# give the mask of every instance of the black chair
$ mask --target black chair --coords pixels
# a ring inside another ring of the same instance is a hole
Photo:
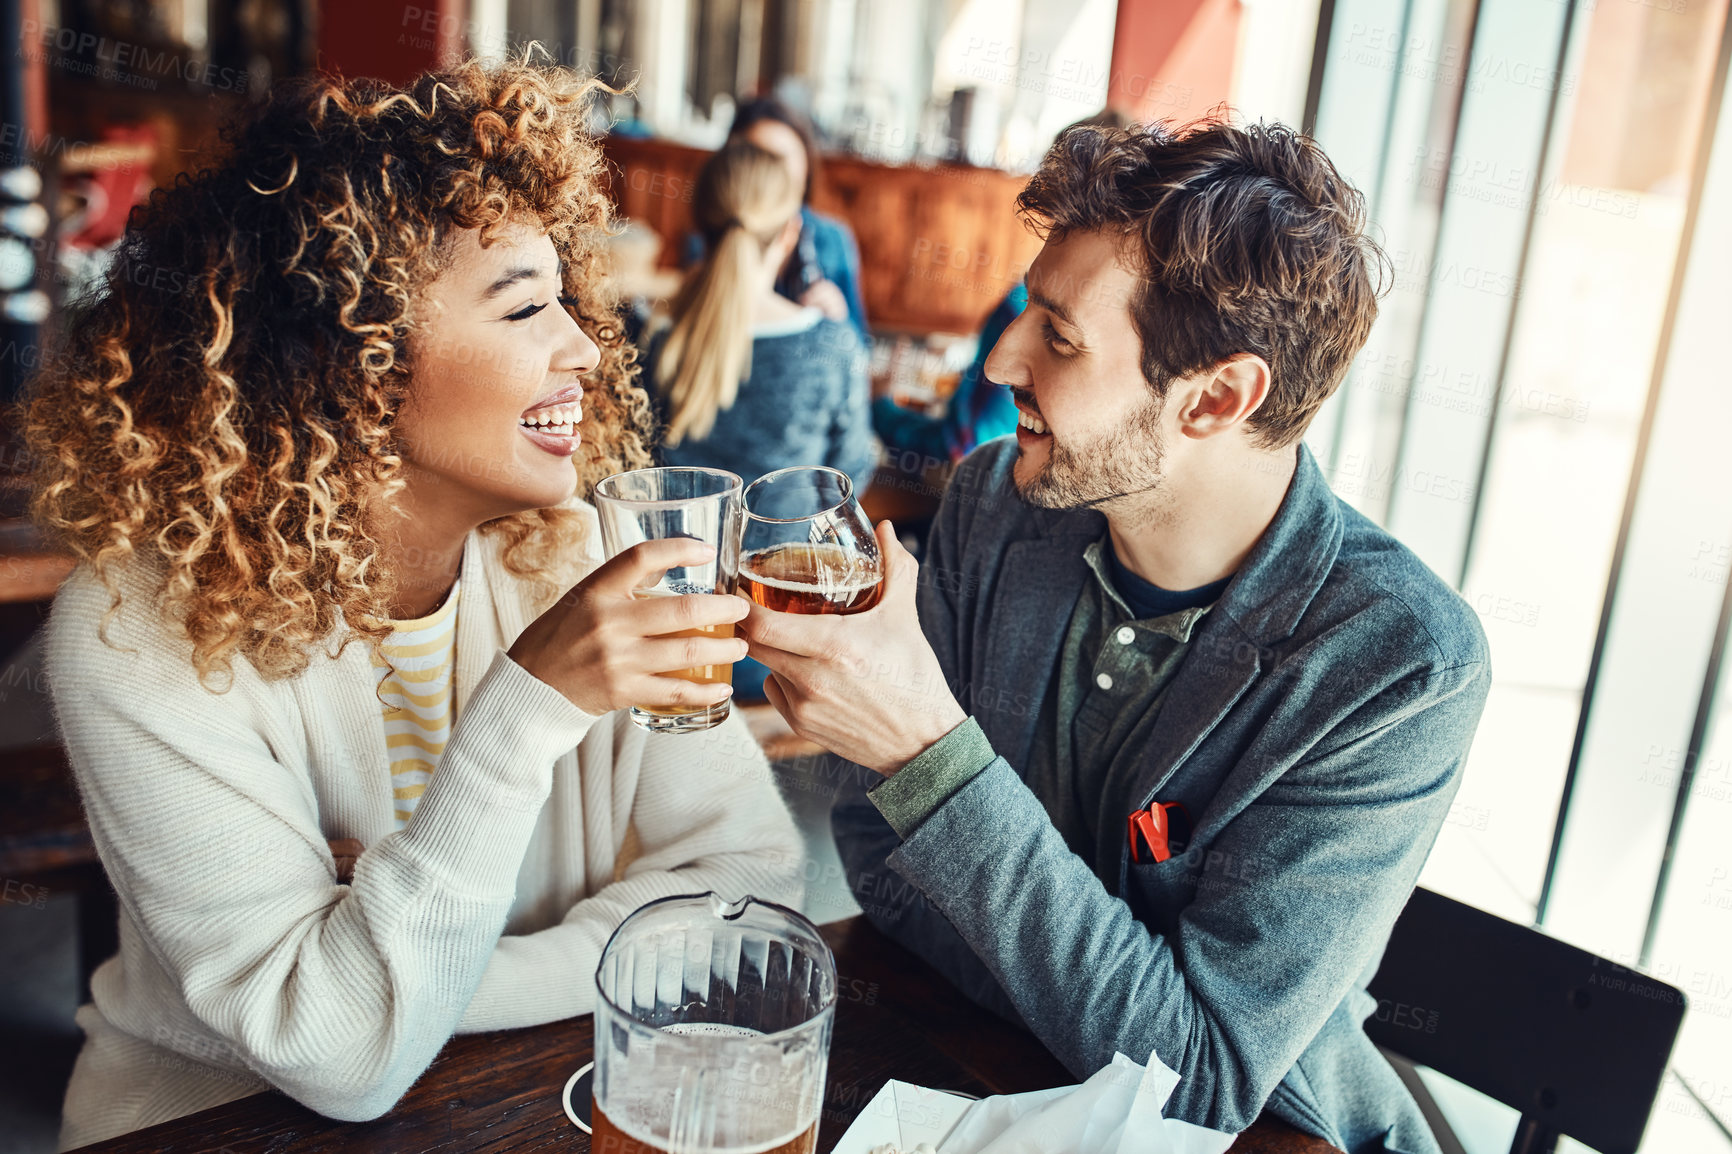
[[[1636,1154],[1685,1011],[1685,997],[1680,990],[1545,935],[1424,889],[1416,890],[1398,921],[1371,989],[1379,1008],[1365,1024],[1368,1035],[1385,1050],[1432,1069],[1520,1111],[1521,1118],[1510,1154],[1550,1154],[1565,1134],[1604,1154]],[[1440,1133],[1446,1148],[1457,1143]]]

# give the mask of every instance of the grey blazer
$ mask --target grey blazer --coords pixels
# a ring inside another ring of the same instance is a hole
[[[1023,1023],[1080,1078],[1109,1062],[1115,1050],[1144,1061],[1151,1050],[1184,1076],[1166,1113],[1227,1132],[1243,1130],[1264,1109],[1347,1150],[1435,1154],[1437,1147],[1417,1107],[1361,1027],[1376,1005],[1365,989],[1452,801],[1491,680],[1486,643],[1476,616],[1462,599],[1397,541],[1334,496],[1307,449],[1275,520],[1197,631],[1163,701],[1137,777],[1117,803],[1126,816],[1156,800],[1183,800],[1196,825],[1187,850],[1159,864],[1132,863],[1122,832],[1087,862],[1069,849],[1015,768],[1026,762],[1072,606],[1089,575],[1081,553],[1106,527],[1098,512],[1036,510],[1017,499],[1010,475],[1017,445],[1008,439],[983,445],[960,466],[935,523],[918,593],[921,622],[957,694],[1000,755],[901,841],[864,795],[877,776],[850,765],[831,820],[853,892],[871,921],[937,967],[971,998]]]

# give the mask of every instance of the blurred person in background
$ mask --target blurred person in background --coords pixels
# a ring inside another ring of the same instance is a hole
[[[749,141],[735,140],[709,158],[696,180],[693,214],[707,252],[671,305],[671,325],[653,335],[645,355],[646,377],[652,384],[665,424],[661,454],[665,463],[727,469],[749,482],[772,470],[799,465],[828,465],[849,475],[859,495],[869,481],[875,458],[870,426],[865,352],[851,325],[826,316],[818,307],[795,305],[775,289],[776,274],[801,234],[799,187],[780,158]]]
[[[650,400],[636,383],[600,258],[612,211],[600,188],[603,156],[585,128],[589,86],[562,70],[468,63],[397,89],[377,81],[313,79],[280,86],[230,134],[226,155],[135,212],[103,288],[76,312],[27,409],[38,519],[82,559],[56,598],[45,641],[56,714],[102,863],[120,899],[120,954],[98,967],[77,1020],[87,1036],[65,1098],[61,1148],[83,1146],[273,1087],[333,1119],[368,1120],[388,1111],[454,1033],[528,1026],[592,1011],[598,955],[621,919],[652,899],[706,890],[798,902],[800,841],[756,744],[738,716],[705,734],[651,735],[629,720],[629,703],[713,704],[729,692],[665,674],[742,656],[739,640],[666,636],[692,626],[738,620],[746,605],[734,596],[635,599],[633,588],[711,553],[697,542],[647,542],[603,564],[590,490],[603,475],[649,464]]]
[[[782,158],[800,194],[800,231],[795,245],[779,267],[775,289],[794,302],[819,308],[828,318],[850,322],[863,343],[869,346],[870,336],[861,286],[861,261],[856,239],[845,222],[813,210],[809,203],[818,177],[820,158],[815,133],[808,119],[775,96],[753,98],[738,107],[729,134],[729,141],[744,139]]]
[[[888,394],[873,400],[872,427],[887,449],[915,451],[928,460],[958,462],[981,443],[1013,434],[1017,426],[1017,410],[1009,391],[986,379],[983,366],[997,341],[1028,305],[1027,286],[1019,279],[989,315],[979,336],[977,354],[960,377],[941,414],[932,415],[901,406]]]
[[[776,276],[801,236],[800,189],[782,158],[746,140],[732,140],[706,162],[697,179],[692,211],[708,252],[672,304],[672,325],[653,336],[645,355],[646,379],[652,382],[665,428],[660,454],[665,464],[713,467],[735,472],[748,483],[771,471],[797,465],[828,465],[850,476],[857,497],[869,484],[877,456],[870,425],[866,353],[852,326],[811,306],[796,305],[776,290]],[[741,701],[761,701],[764,669],[748,658],[734,670],[734,685]]]

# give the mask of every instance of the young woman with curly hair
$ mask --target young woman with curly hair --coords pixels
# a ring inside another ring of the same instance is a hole
[[[80,307],[31,398],[26,426],[38,470],[36,512],[83,560],[56,600],[47,638],[54,702],[100,853],[121,902],[120,953],[97,970],[79,1021],[87,1035],[67,1096],[62,1147],[87,1144],[273,1086],[332,1118],[369,1119],[391,1108],[452,1033],[524,1026],[591,1011],[597,955],[619,920],[649,899],[707,890],[797,901],[800,842],[750,733],[737,718],[703,735],[647,735],[621,709],[635,700],[707,705],[727,693],[662,674],[742,656],[743,641],[663,635],[744,615],[739,598],[632,599],[632,588],[707,550],[696,543],[650,542],[603,565],[589,487],[604,474],[647,463],[648,407],[604,284],[600,249],[611,211],[597,184],[602,155],[584,129],[589,88],[560,71],[466,64],[398,90],[374,82],[315,80],[282,87],[233,132],[223,160],[159,193],[132,223],[104,290]]]

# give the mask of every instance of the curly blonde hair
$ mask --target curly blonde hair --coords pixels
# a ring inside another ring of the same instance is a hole
[[[600,365],[585,378],[585,427],[607,431],[575,463],[583,496],[606,474],[647,464],[652,413],[606,282],[602,244],[612,227],[612,208],[598,181],[604,158],[585,126],[595,82],[525,62],[487,67],[473,61],[420,77],[406,91],[372,80],[303,79],[283,85],[224,136],[229,147],[215,164],[158,192],[135,214],[102,289],[73,310],[59,350],[33,384],[25,412],[38,522],[89,564],[114,597],[104,630],[122,605],[118,567],[147,559],[162,569],[162,611],[184,627],[201,681],[230,672],[237,652],[269,680],[304,671],[313,645],[346,624],[349,638],[383,639],[396,584],[374,526],[406,481],[393,421],[413,382],[410,343],[421,293],[442,268],[442,245],[459,229],[480,229],[484,243],[509,221],[539,221],[562,259],[564,305],[600,348]],[[511,573],[544,583],[557,559],[577,542],[574,513],[548,508],[489,521]]]

